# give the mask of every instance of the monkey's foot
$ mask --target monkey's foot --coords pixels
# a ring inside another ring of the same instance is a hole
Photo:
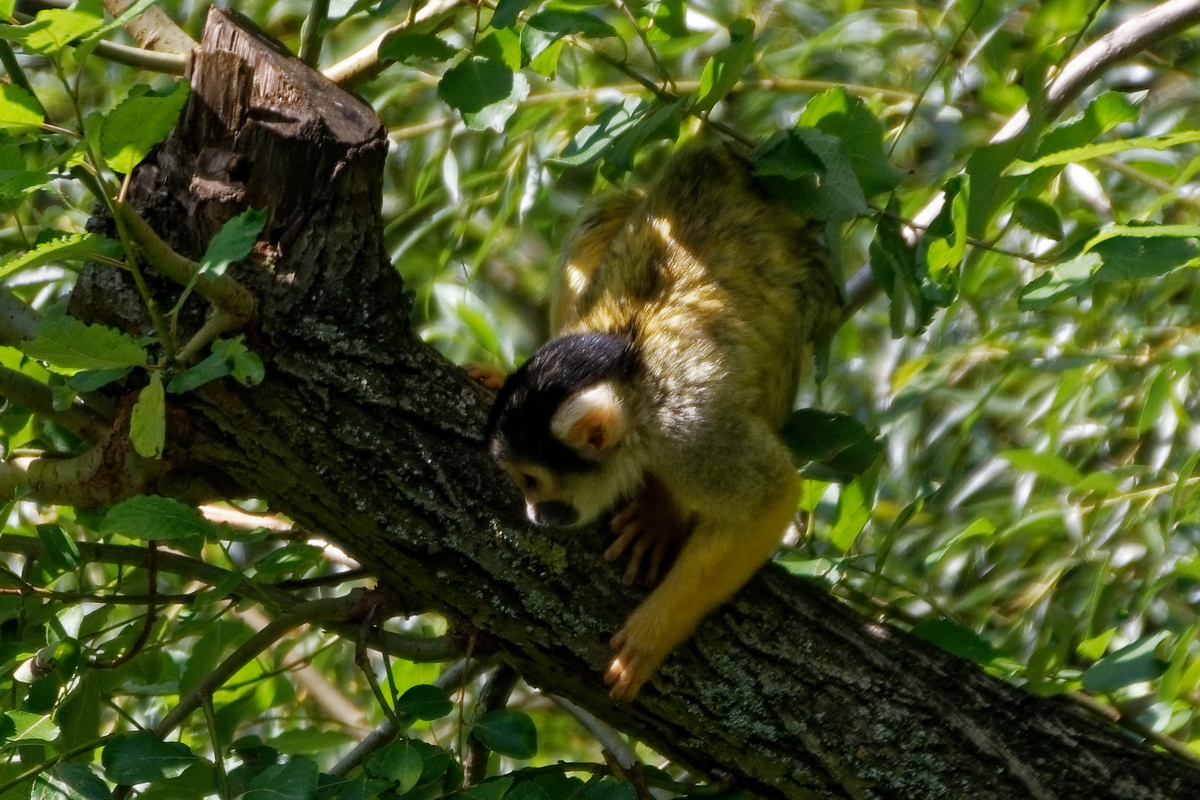
[[[469,378],[483,386],[494,391],[498,391],[504,385],[507,375],[501,370],[491,365],[476,362],[467,364],[464,368]]]
[[[605,683],[610,686],[610,697],[620,702],[628,702],[635,698],[642,687],[669,653],[670,648],[663,648],[660,642],[649,641],[637,632],[635,620],[631,619],[611,640],[610,645],[616,653],[605,674]]]
[[[629,548],[631,554],[622,581],[628,586],[637,580],[644,559],[648,558],[644,582],[647,587],[656,583],[665,563],[680,550],[691,532],[694,522],[690,517],[685,519],[671,504],[654,494],[648,493],[641,496],[613,518],[610,527],[616,538],[604,553],[605,560],[614,561]]]

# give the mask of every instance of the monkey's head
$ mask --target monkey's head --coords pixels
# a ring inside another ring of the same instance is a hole
[[[640,365],[636,350],[628,338],[613,334],[587,333],[557,337],[540,348],[529,361],[506,380],[497,397],[487,427],[488,450],[524,493],[529,520],[539,525],[572,526],[591,522],[637,488],[642,476],[642,454],[636,444],[635,404],[630,390]]]

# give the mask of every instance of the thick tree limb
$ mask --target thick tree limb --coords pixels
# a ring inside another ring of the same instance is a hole
[[[493,645],[530,683],[567,699],[700,773],[722,775],[762,796],[786,798],[1176,798],[1200,795],[1200,770],[1154,752],[1068,703],[1034,697],[904,633],[873,623],[778,568],[767,568],[671,657],[635,704],[610,702],[599,675],[609,656],[607,640],[642,594],[621,584],[620,567],[603,562],[604,531],[530,531],[514,491],[483,452],[481,433],[488,397],[411,333],[408,298],[384,254],[380,236],[380,175],[386,148],[383,130],[369,109],[214,8],[193,75],[193,98],[175,135],[135,175],[129,196],[157,231],[171,231],[171,248],[186,255],[199,252],[218,225],[248,204],[270,209],[266,236],[278,255],[270,264],[241,265],[236,280],[259,293],[259,325],[247,338],[267,363],[267,379],[253,390],[214,382],[180,399],[195,430],[186,452],[311,529],[336,541],[377,572],[382,583],[431,606]],[[135,329],[146,323],[121,275],[96,268],[82,275],[71,305],[75,313]]]

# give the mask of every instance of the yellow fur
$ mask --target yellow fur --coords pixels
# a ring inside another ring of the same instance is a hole
[[[629,505],[612,520],[616,539],[604,556],[610,560],[631,553],[625,581],[634,581],[644,559],[653,578],[673,550],[681,551],[663,580],[611,640],[616,653],[606,674],[614,699],[631,700],[662,661],[708,613],[744,584],[780,541],[794,514],[799,486],[789,453],[777,434],[788,414],[813,340],[835,328],[841,311],[819,227],[791,214],[754,179],[747,160],[726,148],[706,148],[681,153],[646,192],[628,191],[604,198],[584,211],[566,245],[551,319],[557,336],[509,381],[493,413],[491,450],[524,490],[531,519],[542,524],[583,524],[624,500]],[[554,385],[565,386],[550,420],[543,419],[546,393]]]
[[[640,346],[647,381],[633,393],[652,395],[639,420],[645,470],[660,494],[665,490],[684,521],[637,533],[643,541],[636,558],[660,537],[676,539],[682,526],[692,534],[662,583],[634,613],[612,641],[617,654],[607,673],[614,698],[631,699],[670,651],[691,633],[698,621],[740,587],[767,558],[783,536],[794,514],[798,486],[789,456],[776,434],[789,413],[812,340],[835,327],[839,314],[838,296],[817,227],[787,212],[755,183],[744,159],[726,149],[710,148],[679,155],[648,193],[626,192],[603,200],[584,214],[567,246],[553,318],[557,335],[590,331],[626,333]]]

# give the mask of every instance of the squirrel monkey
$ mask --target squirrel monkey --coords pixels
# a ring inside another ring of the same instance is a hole
[[[789,413],[812,340],[833,330],[840,316],[840,301],[818,226],[787,212],[753,176],[749,160],[725,147],[707,147],[677,155],[647,192],[628,191],[601,199],[582,214],[567,242],[551,321],[556,335],[500,386],[486,433],[490,451],[523,492],[529,518],[538,525],[583,525],[627,502],[611,523],[616,538],[604,555],[609,561],[631,551],[625,582],[634,582],[645,559],[651,581],[673,549],[679,553],[664,578],[611,639],[615,655],[604,676],[615,700],[630,701],[672,649],[686,639],[706,614],[730,597],[769,558],[794,517],[800,485],[789,452],[777,434]]]

